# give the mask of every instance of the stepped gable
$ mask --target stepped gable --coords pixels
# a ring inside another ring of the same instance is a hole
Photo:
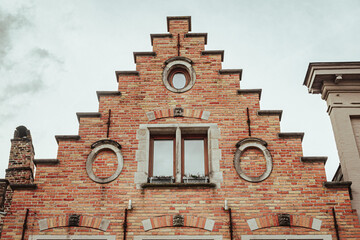
[[[78,113],[79,130],[76,135],[57,135],[58,153],[55,159],[33,160],[37,165],[33,188],[13,190],[12,204],[4,221],[1,239],[18,239],[24,228],[24,215],[28,216],[24,237],[31,240],[50,239],[99,239],[109,240],[122,239],[136,240],[165,239],[171,240],[180,239],[224,240],[245,239],[308,239],[325,240],[336,239],[337,234],[347,240],[360,238],[360,227],[356,213],[350,206],[351,183],[333,184],[326,182],[324,166],[327,157],[304,157],[302,150],[303,133],[293,132],[284,133],[280,131],[281,110],[260,110],[261,89],[242,89],[240,85],[242,69],[221,69],[225,51],[205,49],[207,33],[192,33],[191,17],[167,17],[167,33],[151,34],[152,52],[134,52],[136,68],[130,71],[115,71],[118,88],[98,92],[99,110],[92,113]],[[167,153],[163,161],[156,153]],[[174,78],[178,73],[180,80]]]

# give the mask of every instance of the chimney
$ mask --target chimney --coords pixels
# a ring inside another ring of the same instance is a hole
[[[5,178],[12,184],[32,184],[34,180],[33,171],[34,173],[34,165],[33,160],[35,155],[30,132],[25,126],[20,126],[16,128],[14,133],[14,137],[11,141],[11,147],[9,159],[8,169],[6,169],[6,174]]]

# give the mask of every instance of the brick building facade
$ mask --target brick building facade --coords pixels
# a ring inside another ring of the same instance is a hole
[[[80,125],[78,135],[55,136],[58,143],[58,154],[56,159],[35,159],[29,130],[22,126],[17,128],[13,138],[6,178],[0,181],[2,197],[1,221],[2,227],[1,239],[120,239],[139,240],[162,239],[246,240],[255,239],[310,239],[314,240],[347,239],[360,239],[359,221],[350,201],[350,182],[326,182],[324,166],[327,157],[305,157],[302,153],[302,133],[280,133],[281,110],[261,110],[259,104],[261,89],[241,89],[239,85],[242,71],[238,69],[222,69],[223,51],[205,50],[207,33],[191,33],[191,17],[167,17],[168,34],[151,34],[152,52],[134,52],[136,71],[117,71],[118,91],[98,91],[99,111],[95,113],[77,113]],[[34,163],[37,167],[34,179]]]

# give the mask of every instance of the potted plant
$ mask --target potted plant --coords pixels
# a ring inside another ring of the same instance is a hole
[[[207,176],[203,175],[202,175],[198,173],[199,174],[188,174],[184,175],[183,179],[184,181],[184,183],[207,183],[209,182],[209,178]]]
[[[149,180],[150,183],[173,183],[174,181],[174,177],[172,176],[152,176],[154,177],[150,177]]]

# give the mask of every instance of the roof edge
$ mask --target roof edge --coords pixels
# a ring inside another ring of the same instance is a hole
[[[167,31],[170,32],[170,21],[175,20],[187,20],[188,22],[188,27],[190,32],[191,30],[191,16],[168,16],[167,19]]]
[[[221,56],[221,62],[225,61],[224,60],[224,50],[203,50],[205,51],[201,51],[201,55],[215,55],[220,54]]]

